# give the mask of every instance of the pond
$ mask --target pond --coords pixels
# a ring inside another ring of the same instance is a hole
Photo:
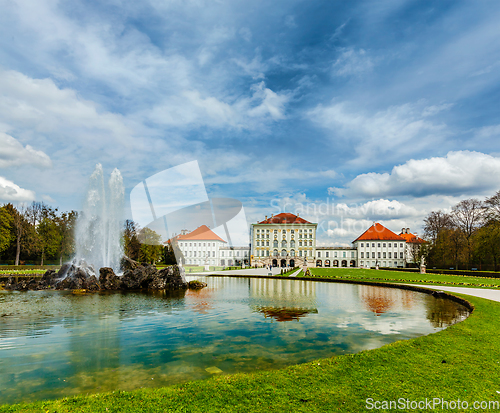
[[[258,278],[200,277],[209,285],[205,289],[174,294],[156,293],[119,293],[75,295],[68,291],[0,292],[0,404],[46,399],[113,390],[130,390],[142,387],[156,387],[193,380],[205,379],[215,374],[227,374],[279,368],[330,356],[377,348],[392,342],[433,333],[468,317],[468,310],[456,302],[413,291],[364,285]]]

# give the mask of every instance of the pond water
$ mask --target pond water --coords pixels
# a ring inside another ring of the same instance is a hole
[[[411,291],[373,286],[294,280],[247,278],[201,277],[209,286],[199,291],[189,291],[170,295],[163,293],[121,293],[76,295],[64,291],[0,292],[0,404],[64,397],[84,393],[154,387],[207,378],[214,374],[227,374],[277,368],[341,354],[376,348],[395,341],[433,333],[468,317],[468,310],[458,303]]]

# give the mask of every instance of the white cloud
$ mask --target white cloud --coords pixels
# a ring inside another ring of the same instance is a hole
[[[122,141],[131,136],[131,129],[123,117],[112,113],[100,111],[95,103],[81,98],[72,89],[59,89],[51,79],[34,79],[15,71],[0,71],[0,121],[14,130],[27,130],[31,133],[48,134],[59,141],[78,140],[88,143],[103,143],[102,137],[106,136],[108,143],[110,139]]]
[[[27,164],[39,167],[51,167],[52,165],[51,159],[43,151],[39,151],[28,145],[24,146],[15,138],[0,131],[0,168],[5,168],[13,166],[17,166]]]
[[[432,194],[476,194],[499,189],[498,177],[500,173],[500,158],[478,152],[462,151],[450,152],[444,157],[435,157],[418,160],[410,160],[403,164],[394,167],[390,173],[368,173],[359,175],[343,188],[329,188],[329,192],[338,196],[358,196],[369,197],[407,195],[416,196],[424,196]]]
[[[273,120],[280,120],[285,118],[285,108],[286,104],[291,98],[290,94],[284,93],[279,94],[266,87],[264,82],[261,82],[253,86],[254,93],[251,100],[254,102],[258,102],[258,106],[251,108],[247,113],[252,117],[265,117],[269,115]]]
[[[319,105],[308,113],[311,120],[332,132],[332,137],[349,141],[358,155],[351,163],[358,165],[375,164],[382,162],[387,162],[389,157],[396,157],[414,153],[427,148],[434,148],[445,140],[449,133],[443,123],[435,123],[430,117],[434,114],[447,108],[446,104],[435,106],[426,106],[421,102],[390,107],[372,114],[367,114],[351,109],[351,105],[346,102],[340,102],[326,107]]]
[[[0,176],[0,200],[6,202],[17,202],[31,201],[35,199],[35,194],[33,191],[21,188],[13,182],[5,178]]]
[[[372,59],[368,56],[366,51],[363,49],[356,50],[352,48],[346,48],[348,49],[343,49],[340,55],[332,66],[334,74],[338,76],[351,76],[360,75],[367,72],[370,72],[374,66]],[[343,24],[340,29],[344,27]]]

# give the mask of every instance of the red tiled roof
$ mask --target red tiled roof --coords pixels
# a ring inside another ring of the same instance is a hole
[[[187,234],[177,236],[177,241],[194,240],[217,240],[226,243],[226,242],[212,231],[206,225],[202,225],[193,231]]]
[[[426,242],[426,241],[419,237],[414,234],[410,233],[400,233],[399,236],[405,239],[407,243],[417,243],[422,244]]]
[[[262,224],[295,224],[299,223],[302,224],[309,224],[311,223],[302,218],[296,215],[289,213],[280,213],[265,220],[257,223]]]
[[[378,223],[375,223],[353,242],[365,240],[374,240],[401,241],[405,241],[405,239],[386,228],[382,225]]]

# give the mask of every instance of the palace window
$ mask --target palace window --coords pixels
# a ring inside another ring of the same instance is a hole
[[[318,257],[321,257],[321,253],[322,252],[318,251]]]
[[[383,257],[385,260],[386,256],[386,252],[383,252]]]
[[[281,256],[284,257],[287,255],[286,251],[284,248],[281,252]]]
[[[388,252],[388,257],[389,259],[393,257],[391,257],[391,252]]]
[[[377,258],[381,258],[381,253],[379,252],[378,251]]]
[[[291,248],[294,248],[295,246],[295,241],[293,240],[291,240],[290,245]]]
[[[274,248],[277,248],[278,246],[278,242],[276,239],[273,244]]]
[[[386,246],[386,244],[384,242],[383,245],[384,249]]]
[[[296,251],[292,250],[291,249],[290,254],[293,258],[295,256],[295,252]]]
[[[327,259],[329,257],[329,253],[327,250],[326,255]]]
[[[378,248],[382,247],[381,246],[380,242],[379,244],[378,242]]]
[[[388,247],[390,248],[391,247],[391,243],[388,243]]]
[[[346,256],[346,252],[344,250],[343,254],[343,258],[347,257]]]
[[[372,259],[376,258],[375,257],[375,252],[372,252]]]
[[[302,241],[299,241],[299,246],[302,246]]]
[[[274,256],[278,256],[278,251],[276,248],[273,252],[273,254]]]
[[[361,258],[364,258],[364,254],[365,253],[361,252]]]
[[[361,243],[361,247],[364,247],[364,243]]]
[[[400,259],[403,259],[403,252],[400,252]]]
[[[372,243],[372,247],[374,248],[375,247],[375,243]]]
[[[287,244],[286,240],[283,240],[282,243],[282,248],[286,248]]]

